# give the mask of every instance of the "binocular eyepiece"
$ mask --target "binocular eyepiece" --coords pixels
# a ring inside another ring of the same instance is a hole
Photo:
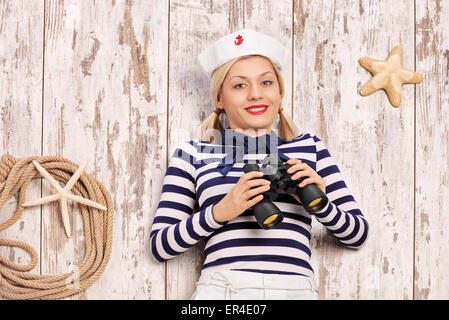
[[[294,173],[290,175],[287,171],[291,166],[284,162],[275,154],[269,154],[263,161],[261,169],[258,164],[252,163],[248,163],[244,165],[243,170],[245,173],[253,171],[260,171],[264,173],[263,178],[271,181],[270,189],[262,194],[264,198],[252,207],[256,219],[260,227],[264,229],[270,229],[278,225],[283,219],[283,215],[281,211],[273,202],[278,196],[279,191],[282,189],[288,194],[296,193],[298,196],[304,208],[308,213],[313,214],[325,207],[328,202],[327,196],[318,188],[316,184],[310,184],[302,188],[298,186],[306,177],[302,177],[296,180],[292,180],[291,177]]]

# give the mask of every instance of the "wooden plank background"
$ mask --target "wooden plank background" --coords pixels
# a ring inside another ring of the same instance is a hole
[[[354,195],[371,225],[367,244],[361,250],[349,250],[339,245],[320,224],[313,222],[312,261],[322,299],[449,299],[448,215],[449,205],[449,92],[449,0],[358,1],[230,1],[171,0],[161,1],[0,0],[0,153],[21,157],[33,155],[61,155],[77,163],[89,160],[87,171],[104,184],[111,194],[115,207],[113,249],[110,261],[103,275],[90,288],[70,299],[186,299],[191,295],[200,272],[203,257],[201,243],[168,263],[158,263],[150,256],[148,240],[153,216],[159,200],[163,178],[169,157],[178,143],[196,136],[199,124],[212,111],[208,82],[192,59],[221,35],[247,27],[259,30],[275,37],[292,50],[290,66],[284,74],[287,90],[282,106],[292,116],[300,130],[316,133],[325,143],[339,164]],[[77,204],[69,206],[73,237],[66,238],[59,216],[59,205],[54,203],[40,208],[28,208],[15,225],[0,233],[0,238],[26,241],[40,253],[39,264],[31,273],[57,274],[73,270],[84,255],[83,229]],[[424,74],[422,84],[402,86],[402,104],[398,109],[390,106],[384,90],[363,98],[358,92],[371,75],[357,63],[363,55],[384,60],[395,45],[404,47],[403,66]],[[33,199],[52,192],[47,182],[35,179],[27,190],[27,199]],[[30,259],[22,250],[0,247],[0,255],[24,265]],[[12,197],[0,211],[0,223],[10,218],[17,202]]]

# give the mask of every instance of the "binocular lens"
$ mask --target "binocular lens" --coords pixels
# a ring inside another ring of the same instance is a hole
[[[323,199],[323,198],[319,197],[321,198],[318,198],[314,200],[308,205],[309,209],[314,211],[318,209],[319,209],[319,207]]]
[[[274,214],[265,219],[263,223],[265,227],[271,227],[275,225],[279,217],[279,214]]]

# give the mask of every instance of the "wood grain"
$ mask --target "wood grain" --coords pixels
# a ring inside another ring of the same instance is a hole
[[[449,262],[447,251],[449,240],[449,234],[446,228],[449,222],[447,213],[449,209],[449,112],[448,108],[449,94],[449,38],[447,34],[448,28],[449,7],[447,1],[416,1],[416,69],[422,71],[424,77],[423,84],[416,86],[416,177],[415,200],[416,204],[415,219],[415,251],[414,286],[416,299],[449,299],[449,278],[446,273]]]
[[[414,93],[413,86],[404,86],[402,90],[402,103],[399,109],[391,107],[384,90],[367,97],[361,97],[358,90],[372,76],[358,64],[358,59],[363,56],[384,60],[394,46],[400,44],[404,49],[403,66],[413,69],[414,56],[414,12],[407,2],[378,1],[374,3],[367,1],[354,2],[350,1],[295,1],[294,118],[301,131],[312,132],[322,139],[331,154],[336,160],[347,184],[371,226],[367,242],[359,251],[345,249],[315,219],[312,245],[313,259],[321,299],[412,299],[413,223],[413,163],[414,159],[413,142]]]
[[[113,250],[109,264],[103,276],[88,290],[74,298],[81,299],[115,298],[134,299],[164,299],[164,266],[151,260],[149,249],[149,228],[156,207],[165,166],[167,77],[167,2],[154,2],[150,11],[144,1],[97,2],[93,1],[46,1],[45,82],[43,152],[47,154],[59,154],[80,164],[86,160],[90,160],[86,170],[104,184],[113,197],[115,209]],[[59,209],[56,205],[44,207],[43,232],[43,247],[44,257],[58,257],[43,262],[43,272],[55,273],[74,268],[84,254],[83,233],[78,206],[69,206],[70,216],[74,230],[70,239],[65,238],[56,214]]]
[[[43,54],[43,3],[36,1],[0,1],[0,145],[0,154],[9,154],[17,158],[41,154],[42,120],[42,76]],[[41,238],[40,230],[41,218],[41,211],[39,207],[25,209],[20,219],[13,225],[0,233],[0,238],[23,241],[31,245],[39,254]],[[27,253],[22,250],[12,248],[0,247],[0,255],[16,263],[26,265],[31,261]],[[10,219],[17,208],[17,197],[11,197],[0,210],[0,224]],[[41,189],[40,179],[36,179],[31,182],[26,194],[26,199],[34,199],[40,197]],[[41,266],[37,265],[31,273],[39,274]]]
[[[276,1],[130,0],[96,1],[59,0],[13,1],[0,0],[0,151],[19,157],[34,155],[61,155],[79,164],[89,160],[86,171],[104,184],[111,194],[115,205],[113,252],[105,272],[91,287],[70,299],[188,299],[194,290],[203,262],[203,242],[167,263],[158,263],[150,255],[148,239],[152,220],[158,204],[165,171],[172,153],[178,144],[197,137],[199,124],[214,110],[209,95],[209,83],[193,59],[213,41],[223,35],[246,27],[256,29],[275,37],[292,50],[291,65],[283,72],[286,88],[283,107],[293,118],[301,132],[312,132],[322,139],[335,159],[370,225],[369,237],[364,247],[357,251],[344,248],[317,222],[313,222],[312,261],[322,299],[449,299],[448,259],[446,252],[448,240],[449,178],[448,90],[449,74],[449,4],[447,0],[358,1],[340,0],[330,1],[292,0]],[[59,215],[59,203],[54,203],[40,208],[28,208],[14,226],[0,233],[1,238],[27,241],[40,253],[40,264],[31,273],[56,274],[74,270],[84,256],[84,238],[78,205],[68,203],[73,237],[66,237]],[[402,102],[399,108],[391,107],[384,90],[363,98],[358,92],[371,75],[357,63],[362,55],[383,61],[397,44],[404,48],[403,67],[424,74],[422,84],[402,86]],[[28,189],[27,200],[54,192],[47,183],[36,178]],[[20,250],[1,247],[0,254],[24,265],[30,259]],[[0,211],[0,224],[11,216],[16,204],[13,198]]]

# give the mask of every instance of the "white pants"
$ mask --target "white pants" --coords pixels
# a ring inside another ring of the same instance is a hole
[[[248,299],[253,300],[319,300],[317,288],[314,279],[304,276],[292,275],[267,274],[252,272],[228,270],[210,271],[204,270],[201,274],[196,289],[190,300],[244,300]]]

